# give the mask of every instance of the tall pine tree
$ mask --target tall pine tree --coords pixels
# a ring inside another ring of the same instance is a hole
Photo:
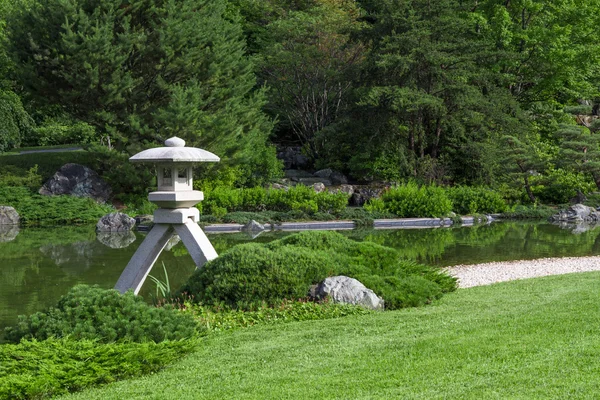
[[[189,144],[204,147],[227,159],[241,156],[259,163],[273,165],[274,152],[266,150],[265,142],[272,128],[272,122],[260,111],[265,101],[263,92],[254,90],[256,81],[252,62],[245,54],[245,44],[238,18],[227,9],[227,0],[38,0],[33,6],[8,22],[10,52],[17,62],[17,78],[31,107],[51,107],[59,104],[61,110],[78,119],[91,123],[123,144],[158,142],[175,135],[186,139]]]

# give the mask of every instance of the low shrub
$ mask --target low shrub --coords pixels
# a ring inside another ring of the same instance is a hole
[[[332,193],[326,191],[317,193],[311,188],[300,184],[287,190],[277,189],[265,189],[260,187],[239,189],[225,188],[216,188],[205,192],[205,200],[197,206],[205,214],[210,214],[221,217],[230,212],[259,212],[267,210],[283,212],[298,211],[309,214],[313,214],[318,212],[332,214],[342,212],[347,205],[348,195],[340,192]]]
[[[98,141],[99,138],[94,127],[82,121],[72,121],[66,118],[57,118],[55,119],[46,119],[37,127],[32,130],[31,134],[23,139],[23,144],[30,146],[41,146],[70,144],[89,144]]]
[[[530,180],[533,193],[537,200],[545,204],[567,204],[572,198],[576,196],[578,191],[584,193],[589,193],[595,191],[596,187],[589,174],[571,172],[560,168],[558,169],[553,169],[542,175],[532,176]]]
[[[287,322],[338,318],[351,315],[363,315],[373,312],[362,307],[342,304],[337,304],[327,300],[322,302],[284,300],[270,307],[264,304],[250,311],[245,311],[216,307],[211,307],[200,305],[190,305],[184,310],[191,313],[197,321],[209,331],[221,331],[247,327],[256,325],[273,324]]]
[[[407,184],[391,188],[383,193],[381,198],[384,203],[385,209],[395,214],[400,217],[440,217],[444,216],[452,211],[452,201],[449,199],[445,189],[441,187],[433,185],[425,186],[419,186],[412,181]]]
[[[0,399],[42,399],[79,391],[89,387],[112,382],[135,376],[152,373],[177,360],[193,349],[196,343],[191,340],[157,343],[121,343],[101,344],[93,340],[81,340],[50,339],[43,341],[23,341],[17,345],[9,344],[0,345]]]
[[[453,211],[461,215],[493,213],[500,213],[507,210],[507,204],[500,194],[490,189],[479,187],[456,186],[447,189],[448,196],[453,204]]]
[[[61,298],[55,307],[51,307],[47,311],[35,313],[28,317],[20,316],[17,325],[5,329],[5,341],[16,343],[23,339],[31,339],[44,340],[50,337],[94,340],[101,343],[120,341],[141,342],[153,341],[157,343],[167,340],[176,340],[193,337],[196,333],[196,324],[192,318],[173,309],[152,307],[131,292],[121,294],[115,290],[106,290],[95,286],[77,285]]]
[[[21,222],[26,225],[47,225],[60,224],[95,223],[104,215],[113,211],[113,207],[96,203],[94,200],[87,198],[80,198],[66,195],[58,196],[43,196],[33,192],[29,189],[25,187],[0,187],[0,204],[14,207],[21,217]]]
[[[366,279],[371,277],[371,289],[382,296],[391,309],[427,303],[456,287],[455,279],[431,267],[401,260],[396,250],[368,242],[355,242],[335,232],[321,231],[310,231],[291,235],[265,245],[257,244],[247,244],[237,245],[196,271],[178,293],[192,296],[198,302],[211,306],[222,305],[236,309],[248,310],[263,304],[273,306],[285,299],[300,299],[306,297],[310,285],[320,282],[328,276],[344,275]]]
[[[0,187],[25,187],[35,191],[40,188],[42,184],[42,178],[38,173],[38,166],[36,165],[26,170],[10,165],[0,167]]]

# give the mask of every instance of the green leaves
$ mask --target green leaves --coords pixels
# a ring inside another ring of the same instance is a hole
[[[206,305],[220,305],[243,310],[251,310],[262,305],[275,306],[285,299],[297,300],[307,297],[310,285],[318,283],[328,276],[345,275],[358,279],[386,301],[386,307],[390,309],[422,305],[440,297],[444,293],[455,289],[455,279],[431,267],[400,260],[400,256],[394,249],[367,242],[355,242],[335,232],[314,231],[295,234],[265,245],[247,244],[235,246],[195,272],[185,285],[180,289],[180,293],[188,296],[192,295],[194,300]]]
[[[158,308],[149,305],[141,298],[130,292],[122,294],[114,290],[107,290],[94,286],[78,285],[71,289],[57,304],[46,311],[33,314],[28,317],[21,316],[17,325],[5,329],[5,340],[16,344],[23,339],[45,340],[51,337],[94,340],[103,343],[120,341],[143,342],[160,342],[168,340],[177,340],[194,337],[197,332],[196,324],[189,315],[184,315],[174,309]]]

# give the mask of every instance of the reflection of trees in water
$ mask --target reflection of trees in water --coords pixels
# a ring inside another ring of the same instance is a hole
[[[448,228],[428,228],[426,229],[379,230],[369,230],[350,235],[350,237],[359,240],[371,241],[381,245],[397,249],[400,253],[402,258],[423,262],[437,260],[444,254],[446,248],[454,244],[456,239],[452,229]]]

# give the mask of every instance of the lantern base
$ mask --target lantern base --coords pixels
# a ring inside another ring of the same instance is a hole
[[[156,204],[161,208],[171,209],[182,208],[188,208],[192,207],[203,200],[203,192],[192,190],[187,191],[157,191],[149,193],[148,198],[149,201]]]

